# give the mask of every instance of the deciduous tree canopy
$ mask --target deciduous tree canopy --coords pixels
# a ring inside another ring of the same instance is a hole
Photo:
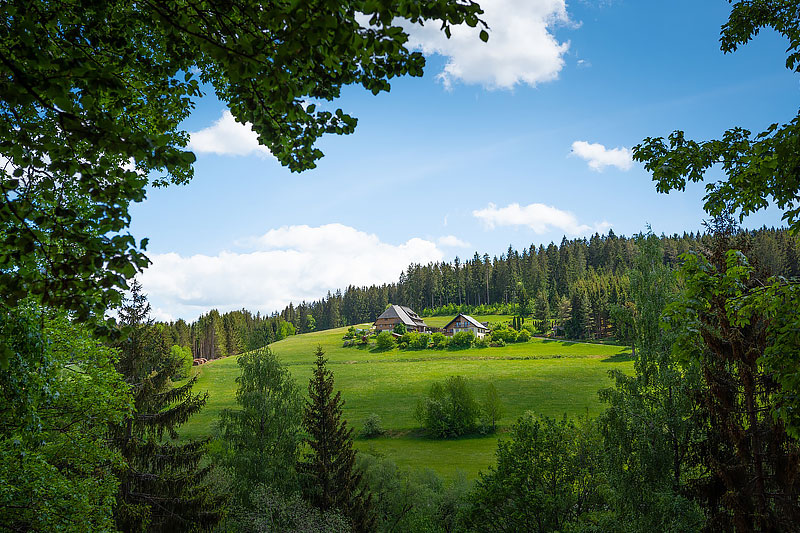
[[[323,153],[314,144],[324,133],[351,134],[357,120],[341,110],[316,104],[336,99],[344,85],[359,84],[373,93],[390,90],[389,79],[401,75],[422,75],[424,56],[405,47],[408,37],[400,23],[435,23],[448,33],[451,24],[479,25],[480,7],[471,1],[368,0],[308,2],[295,0],[271,2],[200,0],[165,2],[17,0],[0,6],[0,189],[0,292],[10,304],[32,292],[46,302],[88,315],[120,301],[116,289],[127,287],[124,281],[148,263],[142,252],[145,245],[122,233],[129,223],[129,203],[143,201],[148,180],[158,185],[187,182],[192,176],[193,153],[186,151],[189,136],[180,126],[204,91],[213,90],[238,121],[251,123],[259,139],[281,163],[296,171],[312,168]]]

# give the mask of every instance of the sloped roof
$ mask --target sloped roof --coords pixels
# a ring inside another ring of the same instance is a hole
[[[414,311],[407,307],[396,305],[392,305],[384,311],[377,319],[388,319],[399,318],[402,323],[408,326],[427,326],[424,322]]]
[[[446,329],[454,322],[460,317],[463,317],[467,321],[477,328],[486,330],[490,329],[487,326],[479,322],[471,316],[463,314],[459,314],[442,328]]]

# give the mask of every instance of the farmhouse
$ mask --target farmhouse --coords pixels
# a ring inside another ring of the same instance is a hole
[[[427,326],[423,320],[412,310],[408,307],[396,305],[392,305],[379,316],[374,324],[377,331],[392,331],[396,325],[403,323],[408,331],[417,331],[422,332],[426,330]]]
[[[487,325],[481,323],[468,315],[460,314],[443,327],[444,335],[451,336],[458,332],[465,331],[472,331],[477,338],[483,338],[489,331]]]

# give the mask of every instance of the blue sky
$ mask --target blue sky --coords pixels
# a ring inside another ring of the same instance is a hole
[[[354,135],[324,138],[318,145],[326,154],[315,170],[293,175],[255,143],[247,127],[233,122],[213,93],[205,97],[185,124],[197,157],[194,180],[189,185],[150,190],[146,201],[132,208],[131,234],[150,239],[148,254],[154,262],[141,278],[159,319],[192,319],[212,308],[275,311],[292,301],[316,299],[345,286],[395,281],[408,263],[471,257],[475,251],[498,256],[511,245],[516,248],[608,231],[630,235],[650,224],[656,233],[695,231],[701,227],[703,185],[691,185],[685,193],[657,194],[649,175],[629,158],[629,150],[647,136],[663,136],[678,128],[697,140],[710,138],[735,125],[758,131],[775,121],[787,121],[797,113],[798,79],[784,67],[786,41],[768,31],[736,53],[725,55],[719,50],[719,31],[731,8],[726,1],[582,0],[491,0],[483,3],[492,38],[485,46],[470,29],[457,32],[449,43],[432,28],[412,30],[412,42],[427,55],[426,76],[395,80],[390,93],[374,96],[357,87],[344,89],[341,100],[324,105],[342,108],[360,119]],[[780,225],[780,213],[771,209],[747,219],[745,226]]]

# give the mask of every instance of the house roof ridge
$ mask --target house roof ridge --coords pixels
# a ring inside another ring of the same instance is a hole
[[[460,317],[463,317],[469,322],[476,327],[482,329],[490,329],[486,325],[482,324],[472,317],[463,313],[458,313],[452,320],[445,325],[442,329],[446,329],[448,327]]]

